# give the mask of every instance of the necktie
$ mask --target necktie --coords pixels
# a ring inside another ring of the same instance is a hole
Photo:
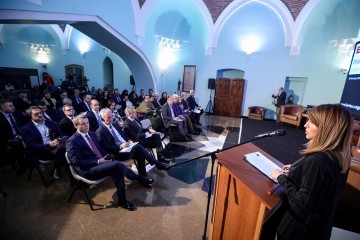
[[[81,102],[81,98],[78,96],[76,96],[77,100],[77,103],[80,103]]]
[[[20,131],[18,127],[12,114],[9,115],[11,124],[13,128],[14,130],[15,128],[16,135],[20,135]]]
[[[138,123],[136,119],[133,120],[140,129],[142,129],[141,125]]]
[[[93,151],[99,159],[103,157],[102,156],[99,150],[89,135],[85,135],[86,138],[91,146],[91,147]]]
[[[110,129],[113,136],[115,140],[116,144],[120,144],[125,141],[121,141],[116,134],[112,126],[110,126]]]
[[[89,112],[91,110],[89,104],[87,103],[84,104],[87,106]]]
[[[96,112],[96,117],[99,125],[103,124],[102,123],[99,113],[100,112]]]

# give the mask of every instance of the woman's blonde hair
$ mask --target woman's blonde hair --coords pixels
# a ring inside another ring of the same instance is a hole
[[[308,110],[307,116],[310,121],[318,127],[318,131],[312,140],[311,140],[306,144],[306,148],[299,153],[304,156],[312,153],[319,152],[324,152],[330,155],[338,161],[342,173],[346,172],[349,167],[351,159],[351,139],[353,120],[350,112],[346,108],[339,104],[324,104]]]

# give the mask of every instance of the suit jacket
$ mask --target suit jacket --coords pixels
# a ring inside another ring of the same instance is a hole
[[[171,112],[170,107],[166,102],[162,108],[162,116],[164,121],[164,125],[167,129],[170,125],[171,121],[173,121],[173,120]]]
[[[31,160],[38,158],[38,153],[44,151],[48,151],[52,148],[47,144],[44,144],[42,138],[41,134],[37,128],[31,120],[30,122],[25,125],[21,128],[21,134],[22,138],[26,145],[26,156]],[[64,135],[59,128],[57,124],[51,121],[47,120],[45,123],[49,130],[50,139],[53,140],[57,138],[61,138],[65,136]]]
[[[88,118],[90,127],[90,131],[94,132],[99,128],[99,124],[97,119],[93,111],[88,111],[86,114],[86,115]]]
[[[334,215],[339,197],[340,193],[346,182],[347,174],[341,174],[339,165],[336,160],[332,158],[324,152],[317,152],[309,155],[292,164],[289,171],[288,176],[280,175],[278,178],[279,183],[284,189],[287,197],[284,199],[285,213],[278,228],[278,232],[282,239],[329,239],[330,237]]]
[[[96,132],[97,137],[101,146],[103,147],[106,152],[113,154],[118,154],[118,153],[120,150],[120,146],[116,144],[115,140],[112,134],[106,126],[102,124],[98,129]],[[118,124],[112,124],[112,127],[116,129],[124,140],[127,141],[129,140]]]
[[[182,99],[182,103],[181,103],[183,106],[184,111],[189,110],[190,110],[188,103],[188,101],[184,99]]]
[[[119,94],[118,99],[116,95],[114,95],[110,98],[113,99],[116,105],[121,105],[121,99],[122,99],[120,95]]]
[[[76,132],[67,140],[66,145],[66,150],[68,154],[69,159],[71,162],[79,172],[82,175],[90,169],[95,166],[97,166],[98,157],[96,155],[84,139],[79,132]],[[96,134],[92,132],[88,132],[90,137],[96,145],[102,156],[106,156],[106,153],[99,143],[97,139]]]
[[[143,129],[142,129],[140,121],[138,119],[134,119],[132,122],[129,118],[126,118],[126,119],[123,124],[123,128],[125,132],[126,135],[133,141],[139,142],[140,141],[145,138],[146,138],[146,135]],[[139,123],[137,124],[134,122],[133,121],[137,121]]]
[[[189,110],[194,110],[194,108],[199,106],[196,102],[194,97],[190,95],[187,99],[188,107],[191,109]]]
[[[285,105],[286,96],[286,92],[284,91],[282,91],[277,97],[276,101],[276,105],[277,107],[281,107],[281,106]]]
[[[71,119],[69,119],[66,115],[64,118],[60,120],[59,125],[60,130],[67,136],[71,136],[76,132],[76,128],[75,128],[73,123]]]
[[[8,140],[14,139],[15,136],[13,135],[12,128],[10,124],[2,112],[0,112],[0,124],[1,128],[0,141],[1,146],[4,146]],[[12,114],[19,129],[19,131],[24,124],[25,122],[25,120],[22,114],[16,112]]]
[[[77,105],[78,111],[78,113],[84,112],[88,112],[89,110],[87,107],[85,102],[83,100],[81,103]],[[90,110],[91,112],[91,109]]]

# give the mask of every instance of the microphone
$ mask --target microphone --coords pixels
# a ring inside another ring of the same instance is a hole
[[[286,131],[283,129],[278,129],[278,130],[266,132],[255,136],[255,138],[261,138],[273,136],[282,136],[286,134]]]

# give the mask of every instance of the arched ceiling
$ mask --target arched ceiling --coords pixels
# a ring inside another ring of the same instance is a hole
[[[215,23],[220,15],[224,10],[233,0],[203,0],[204,3],[207,7],[211,15],[213,22]],[[281,0],[286,6],[289,10],[294,20],[295,21],[302,10],[309,0]],[[147,0],[138,0],[140,8],[142,8],[142,7],[146,1]]]

